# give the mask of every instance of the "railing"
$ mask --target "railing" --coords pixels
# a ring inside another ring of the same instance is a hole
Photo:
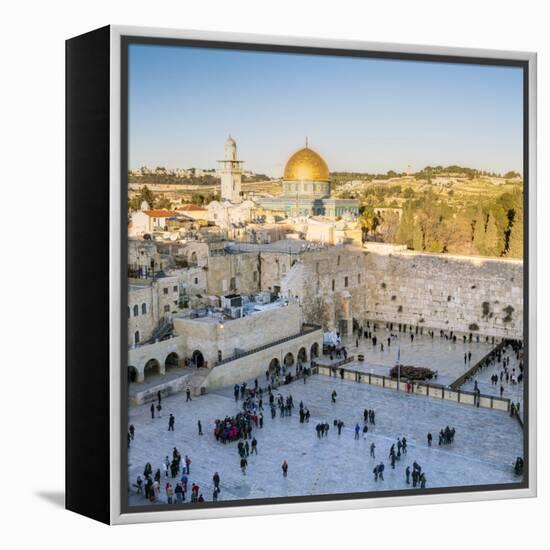
[[[505,342],[501,341],[498,345],[481,358],[476,364],[449,385],[453,389],[457,389],[465,383],[469,379],[484,365],[486,360],[496,353],[504,346]]]
[[[422,382],[412,382],[400,381],[398,389],[397,379],[373,373],[366,373],[354,370],[321,365],[317,364],[314,368],[314,372],[326,376],[330,376],[365,384],[401,391],[418,395],[424,395],[431,398],[449,401],[506,412],[510,412],[510,399],[463,390],[455,389],[438,384],[433,384]]]
[[[272,342],[267,344],[238,353],[224,359],[215,363],[214,367],[222,365],[243,357],[253,354],[300,337],[321,329],[321,326],[308,324],[309,325],[304,325],[301,332]]]

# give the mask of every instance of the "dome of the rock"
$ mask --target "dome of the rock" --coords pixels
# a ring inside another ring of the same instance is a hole
[[[285,166],[283,179],[287,181],[298,181],[327,182],[330,180],[328,165],[320,155],[313,150],[306,146],[296,152],[290,157]]]

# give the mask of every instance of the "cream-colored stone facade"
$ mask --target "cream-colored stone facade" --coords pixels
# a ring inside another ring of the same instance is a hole
[[[316,319],[327,329],[350,333],[354,321],[361,326],[367,320],[389,321],[464,332],[477,332],[491,336],[523,339],[523,262],[514,260],[423,254],[407,251],[396,251],[386,254],[368,252],[356,247],[333,247],[328,249],[303,253],[281,280],[281,292],[286,296],[296,296],[303,306],[305,322]]]
[[[177,317],[173,319],[175,333],[184,338],[185,345],[191,357],[195,349],[201,352],[204,359],[210,366],[241,353],[256,348],[268,345],[275,341],[299,334],[302,328],[301,309],[297,303],[291,303],[287,305],[279,304],[271,304],[266,310],[253,313],[243,318],[225,320],[219,315],[215,314],[200,318]]]

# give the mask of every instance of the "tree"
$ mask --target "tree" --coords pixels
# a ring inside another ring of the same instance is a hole
[[[510,234],[509,238],[507,256],[515,258],[523,258],[524,240],[524,233],[523,228],[524,220],[522,208],[518,208],[515,212],[513,223],[510,228]]]
[[[476,252],[481,255],[485,254],[486,243],[485,234],[486,230],[487,216],[484,212],[480,205],[477,212],[473,222],[474,226],[472,242],[473,242],[473,246]]]
[[[496,256],[500,255],[501,250],[500,243],[499,234],[495,217],[491,210],[487,218],[487,222],[485,234],[485,250],[484,254],[491,256]]]

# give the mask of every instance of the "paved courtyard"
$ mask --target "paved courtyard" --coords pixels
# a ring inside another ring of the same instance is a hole
[[[276,390],[285,396],[291,393],[296,407],[291,417],[271,419],[268,406],[264,414],[264,428],[253,431],[258,443],[258,455],[250,455],[246,476],[241,473],[236,441],[225,445],[216,441],[213,435],[214,419],[236,415],[241,405],[235,402],[232,388],[225,388],[185,403],[185,393],[163,398],[163,418],[151,419],[149,404],[130,407],[130,422],[137,430],[129,452],[130,504],[146,504],[142,496],[136,495],[132,485],[148,460],[156,471],[175,445],[183,456],[188,455],[192,460],[189,484],[197,482],[206,501],[212,500],[212,476],[217,470],[221,478],[220,501],[227,500],[405,489],[405,467],[417,460],[426,475],[428,488],[453,486],[518,482],[512,467],[517,456],[522,456],[522,432],[518,422],[505,413],[467,406],[316,375],[304,383],[300,380]],[[355,441],[353,429],[357,421],[361,424],[363,408],[375,409],[376,425],[370,427],[367,435]],[[408,441],[408,452],[392,471],[388,458],[391,444],[404,435]],[[437,433],[447,425],[456,429],[455,443],[450,446],[437,446]],[[311,414],[310,423],[300,424],[297,412],[301,399]],[[321,421],[330,423],[329,436],[318,440],[314,426]],[[381,459],[385,464],[384,481],[375,482],[372,469]],[[333,420],[339,418],[346,423],[341,436],[337,435]],[[174,413],[176,420],[175,432],[167,431],[169,413]],[[289,464],[288,478],[282,477],[281,464],[286,459]],[[376,444],[376,460],[369,457],[370,442]],[[434,435],[434,446],[427,447],[426,436],[429,431]],[[204,436],[197,435],[197,419],[202,421]],[[333,389],[338,393],[337,403],[331,403],[330,395]],[[160,501],[165,502],[163,477]]]
[[[392,332],[397,338],[390,338],[390,347],[387,340],[391,333],[383,324],[379,324],[376,332],[377,344],[373,346],[372,341],[361,337],[356,348],[356,334],[344,341],[349,355],[353,355],[357,359],[357,354],[363,354],[365,358],[364,362],[355,361],[350,364],[350,368],[366,372],[389,376],[389,370],[397,364],[398,348],[400,352],[400,364],[429,368],[438,372],[437,384],[449,385],[495,347],[490,340],[486,343],[485,338],[480,338],[480,342],[476,341],[475,336],[472,342],[463,342],[462,336],[458,337],[456,343],[439,336],[439,330],[434,330],[435,334],[432,339],[425,329],[424,334],[414,334],[414,338],[411,342],[410,332],[398,332],[396,326]],[[464,355],[471,352],[471,359],[464,362]],[[380,347],[381,342],[384,347],[383,352]]]

